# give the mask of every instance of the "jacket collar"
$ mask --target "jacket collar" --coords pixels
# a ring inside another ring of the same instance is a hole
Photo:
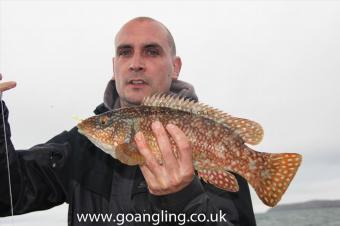
[[[115,109],[120,108],[120,105],[119,96],[116,89],[115,80],[110,80],[108,83],[104,93],[104,102],[96,108],[94,112],[98,114],[111,110]],[[179,80],[173,80],[173,81],[170,88],[170,93],[172,93],[189,98],[196,101],[198,100],[198,98],[192,85],[186,82]]]

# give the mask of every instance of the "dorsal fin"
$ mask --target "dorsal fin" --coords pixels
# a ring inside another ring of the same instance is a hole
[[[233,117],[232,116],[217,109],[211,107],[202,103],[182,97],[177,95],[171,94],[164,94],[160,93],[162,94],[157,94],[144,98],[141,105],[148,106],[161,107],[165,107],[173,109],[180,110],[188,112],[208,118],[218,123],[223,123],[238,133],[245,143],[256,144],[260,143],[263,137],[263,130],[261,126],[256,122],[245,119]]]

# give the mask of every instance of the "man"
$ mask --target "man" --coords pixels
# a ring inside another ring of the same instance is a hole
[[[140,132],[136,134],[135,139],[138,149],[146,161],[145,165],[130,167],[122,164],[97,148],[88,140],[77,132],[76,128],[58,135],[47,142],[33,147],[28,152],[15,151],[10,139],[10,130],[7,122],[8,112],[5,107],[6,126],[12,183],[12,189],[14,208],[14,215],[49,208],[65,202],[69,203],[69,225],[80,225],[95,224],[80,218],[80,214],[93,213],[111,214],[115,216],[131,213],[136,214],[149,213],[153,214],[170,213],[175,213],[179,216],[202,213],[207,215],[222,212],[227,220],[236,225],[255,225],[255,221],[248,186],[244,179],[237,176],[240,186],[240,191],[236,193],[225,192],[201,181],[195,176],[192,158],[192,152],[189,140],[179,128],[173,125],[164,125],[156,121],[152,123],[152,128],[165,162],[159,163],[154,157]],[[98,106],[95,110],[96,115],[112,109],[139,105],[144,97],[160,92],[172,92],[180,94],[192,99],[197,100],[193,87],[187,83],[177,80],[181,67],[181,59],[176,56],[175,44],[172,36],[165,26],[152,18],[140,17],[130,21],[123,26],[116,36],[115,41],[116,52],[113,61],[113,77],[106,89],[104,97],[104,103]],[[2,182],[0,186],[0,216],[9,215],[10,211],[9,192],[5,158],[5,153],[3,128],[0,128],[0,142],[1,146],[0,159],[0,176]],[[171,149],[168,133],[174,140],[178,148],[180,158],[175,158]],[[8,83],[0,86],[4,90],[12,87],[14,83]],[[223,220],[210,225],[230,225]],[[138,220],[134,219],[131,225],[137,224]],[[151,225],[150,221],[139,224]],[[110,225],[121,223],[111,221]]]

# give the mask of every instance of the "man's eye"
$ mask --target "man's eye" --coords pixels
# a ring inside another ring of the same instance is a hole
[[[129,56],[131,54],[131,50],[129,49],[121,49],[123,50],[119,50],[118,53],[119,56]]]
[[[155,56],[159,55],[159,51],[156,49],[147,49],[146,52],[148,56]]]

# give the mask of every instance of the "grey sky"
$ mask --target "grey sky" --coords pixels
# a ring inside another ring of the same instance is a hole
[[[154,1],[149,2],[87,1],[60,2],[48,1],[1,1],[0,54],[0,68],[5,80],[15,80],[18,84],[16,89],[5,94],[4,98],[10,109],[10,118],[14,143],[17,148],[26,148],[45,141],[63,130],[72,128],[76,123],[72,116],[86,117],[91,115],[94,107],[102,101],[103,91],[112,74],[113,36],[123,23],[136,16],[150,16],[162,21],[172,33],[176,41],[178,54],[182,58],[183,66],[180,78],[193,84],[202,101],[236,116],[248,118],[257,121],[264,127],[265,135],[263,142],[254,148],[259,151],[274,152],[299,152],[305,157],[301,169],[280,203],[286,203],[317,199],[340,199],[339,155],[340,113],[340,92],[338,87],[340,83],[340,3],[335,1],[273,1],[207,2],[203,1],[167,2],[158,3]],[[253,201],[256,213],[267,209],[253,192]]]

